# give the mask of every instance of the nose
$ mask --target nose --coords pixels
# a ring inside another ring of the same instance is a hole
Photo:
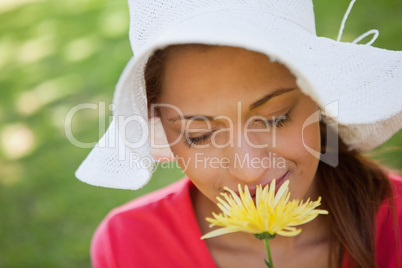
[[[228,171],[231,175],[237,179],[246,183],[251,183],[257,181],[262,178],[264,174],[268,169],[267,160],[269,161],[269,153],[266,148],[258,148],[258,146],[253,145],[250,141],[243,136],[236,140],[238,141],[234,141],[234,147],[226,147],[226,154],[230,160],[229,162]]]

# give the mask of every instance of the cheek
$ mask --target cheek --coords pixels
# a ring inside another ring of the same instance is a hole
[[[165,128],[166,137],[170,145],[170,148],[173,154],[176,158],[176,160],[182,169],[190,178],[197,175],[197,170],[204,169],[204,170],[208,167],[205,166],[203,161],[206,156],[204,151],[203,153],[188,147],[184,142],[183,134],[182,135],[176,131],[168,128]]]
[[[321,148],[320,130],[319,126],[319,122],[317,122],[310,125],[309,125],[302,130],[303,135],[300,139],[301,141],[301,145],[304,147],[300,149],[305,153],[307,153],[312,156],[318,159],[320,154]]]
[[[294,199],[303,199],[311,195],[314,190],[314,179],[318,166],[320,154],[320,136],[319,123],[317,122],[307,126],[303,130],[303,125],[304,119],[299,122],[293,122],[292,126],[283,131],[281,135],[278,131],[278,143],[277,154],[279,154],[291,163],[291,171],[293,174],[290,185],[290,190]]]
[[[299,164],[303,166],[302,172],[309,178],[314,178],[318,165],[320,157],[321,146],[319,126],[318,122],[306,127],[303,131],[303,137],[300,150],[300,155],[301,159]]]
[[[289,151],[293,151],[296,159],[300,159],[301,161],[305,158],[307,160],[311,161],[311,158],[316,158],[317,162],[319,160],[321,148],[319,120],[319,114],[317,105],[308,97],[303,97],[298,108],[298,112],[295,116],[294,121],[290,123],[290,128],[285,131],[287,132],[283,134],[290,136],[284,139],[288,141],[287,147]]]
[[[187,158],[191,150],[188,149],[182,140],[182,134],[179,132],[175,130],[168,128],[164,127],[165,132],[167,140],[170,146],[170,148],[174,156],[179,156],[185,158]]]
[[[178,137],[180,136],[176,131],[165,128],[166,137],[169,143],[174,142],[171,146],[171,150],[176,157],[176,160],[184,172],[191,180],[200,192],[202,192],[208,199],[214,203],[216,203],[216,196],[218,196],[221,188],[220,186],[224,170],[219,168],[219,164],[213,164],[207,159],[211,159],[216,156],[207,151],[201,152],[187,147],[182,140],[177,141]]]
[[[320,139],[319,122],[306,126],[303,130],[303,122],[300,123],[292,123],[292,126],[288,127],[285,129],[277,131],[276,146],[276,150],[282,154],[285,157],[290,160],[296,161],[296,162],[304,160],[305,158],[309,158],[314,157],[319,158],[320,150]]]

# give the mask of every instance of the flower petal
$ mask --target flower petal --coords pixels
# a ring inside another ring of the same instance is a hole
[[[201,238],[204,239],[233,232],[262,233],[268,233],[272,235],[278,234],[284,236],[297,236],[302,229],[294,227],[311,221],[321,214],[328,214],[328,211],[316,208],[321,205],[321,198],[315,201],[306,200],[305,202],[297,200],[290,201],[289,184],[288,180],[283,183],[275,194],[276,182],[274,178],[269,187],[267,184],[263,189],[261,185],[256,186],[256,197],[255,204],[247,186],[242,189],[240,184],[238,185],[239,195],[227,187],[223,188],[227,191],[221,194],[223,198],[217,197],[218,203],[217,205],[222,212],[218,214],[212,212],[213,218],[206,218],[211,227],[218,226],[224,227],[206,234]]]
[[[208,233],[202,236],[201,239],[205,239],[213,237],[218,236],[225,234],[236,232],[238,232],[234,230],[230,230],[226,228],[221,228],[216,230],[215,230]]]

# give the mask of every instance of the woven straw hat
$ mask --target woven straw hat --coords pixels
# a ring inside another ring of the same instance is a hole
[[[338,122],[340,136],[349,147],[363,151],[369,150],[383,143],[402,127],[402,52],[385,50],[365,45],[335,41],[327,38],[316,36],[312,0],[136,0],[129,0],[130,14],[130,41],[135,56],[127,65],[117,85],[114,97],[115,108],[113,121],[108,130],[76,172],[76,176],[81,180],[92,185],[125,189],[138,189],[147,183],[153,172],[153,155],[166,156],[170,154],[169,148],[152,148],[149,136],[157,145],[166,144],[163,128],[157,118],[148,119],[144,74],[144,68],[148,59],[155,50],[174,44],[197,43],[240,47],[265,54],[273,61],[277,61],[285,65],[297,79],[297,84],[304,93],[312,97],[327,114]]]

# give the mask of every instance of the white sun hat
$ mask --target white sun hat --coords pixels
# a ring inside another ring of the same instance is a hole
[[[92,185],[125,189],[137,189],[145,185],[152,175],[154,167],[154,156],[170,156],[170,148],[158,146],[167,142],[162,126],[157,118],[148,118],[144,73],[144,69],[148,59],[156,50],[175,44],[203,44],[233,46],[255,51],[266,54],[271,61],[277,61],[285,65],[296,77],[298,87],[306,94],[312,97],[329,116],[334,118],[339,125],[339,134],[344,142],[352,149],[367,151],[383,143],[402,127],[402,51],[391,51],[370,46],[336,41],[316,35],[312,0],[146,0],[129,0],[130,16],[130,42],[135,55],[127,65],[116,87],[113,101],[116,106],[114,113],[114,119],[107,131],[76,172],[77,178]]]

